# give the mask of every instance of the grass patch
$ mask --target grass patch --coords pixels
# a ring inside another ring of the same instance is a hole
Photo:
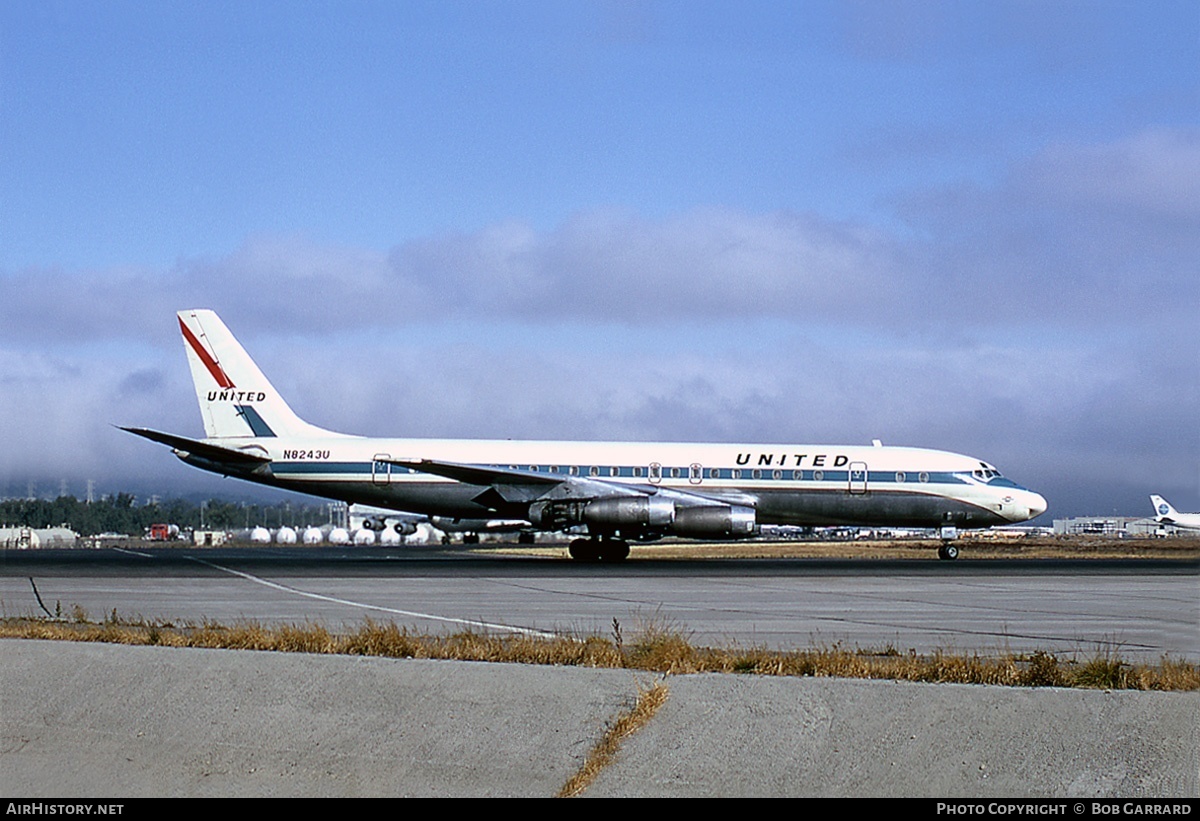
[[[669,691],[665,684],[660,681],[648,689],[639,688],[639,694],[633,706],[628,710],[619,714],[590,753],[579,770],[561,788],[557,797],[575,797],[582,793],[608,765],[613,762],[622,742],[647,724],[666,701]]]
[[[69,619],[0,618],[0,637],[82,641],[135,645],[254,650],[389,657],[480,661],[644,670],[662,674],[715,673],[788,676],[816,676],[1031,687],[1045,686],[1125,690],[1200,691],[1200,666],[1190,662],[1165,658],[1157,665],[1129,663],[1111,649],[1082,660],[1041,651],[1025,654],[1005,653],[994,657],[937,652],[928,655],[904,654],[892,648],[871,653],[838,645],[805,650],[779,651],[762,648],[715,648],[694,646],[683,630],[654,622],[641,626],[627,639],[615,619],[612,638],[597,636],[543,638],[535,636],[465,632],[443,635],[421,634],[399,625],[368,620],[350,633],[336,634],[317,624],[266,626],[252,622],[228,626],[214,623],[182,624],[120,619],[114,611],[101,622],[90,621],[77,609]]]

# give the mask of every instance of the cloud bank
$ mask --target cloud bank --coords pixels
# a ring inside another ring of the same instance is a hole
[[[885,226],[785,211],[753,213],[715,206],[650,218],[617,208],[589,210],[543,231],[515,219],[476,231],[409,238],[386,250],[338,246],[300,237],[252,237],[232,252],[178,262],[168,269],[32,270],[0,272],[0,492],[23,493],[27,480],[167,481],[189,470],[109,425],[138,424],[196,434],[200,426],[173,317],[178,308],[216,308],[300,413],[325,426],[378,435],[820,442],[883,440],[973,452],[1050,497],[1053,515],[1141,511],[1141,498],[1153,490],[1195,501],[1200,453],[1196,424],[1200,231],[1200,130],[1156,129],[1101,144],[1055,144],[1015,165],[992,186],[965,185],[911,192],[893,202],[895,223]]]

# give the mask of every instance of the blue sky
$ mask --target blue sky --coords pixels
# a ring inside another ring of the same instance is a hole
[[[95,480],[110,491],[149,484],[246,492],[197,473],[108,425],[141,424],[195,434],[200,428],[172,313],[186,307],[216,308],[302,414],[326,426],[381,435],[896,443],[972,452],[1049,497],[1051,516],[1148,511],[1147,493],[1162,492],[1182,508],[1200,509],[1197,350],[1200,322],[1200,9],[1192,2],[377,2],[8,2],[0,8],[0,494]]]

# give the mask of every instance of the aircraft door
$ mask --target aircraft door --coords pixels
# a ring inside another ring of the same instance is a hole
[[[867,493],[868,489],[868,473],[866,464],[863,462],[853,462],[849,464],[848,479],[848,489],[851,494],[861,495]]]
[[[384,453],[378,453],[374,455],[371,468],[371,480],[374,485],[387,485],[390,483],[392,464],[386,460],[391,459],[390,454]]]

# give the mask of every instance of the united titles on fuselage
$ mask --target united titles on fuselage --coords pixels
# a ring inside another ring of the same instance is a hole
[[[793,467],[805,466],[803,461],[810,458],[809,454],[776,454],[764,453],[758,455],[757,466],[773,466],[784,467],[788,466],[788,459],[794,459]],[[828,454],[811,455],[811,460],[806,466],[813,467],[841,467],[847,465],[850,457],[840,454],[835,455],[831,464],[827,465]],[[755,454],[749,453],[739,453],[736,458],[737,465],[741,466],[750,464]]]

